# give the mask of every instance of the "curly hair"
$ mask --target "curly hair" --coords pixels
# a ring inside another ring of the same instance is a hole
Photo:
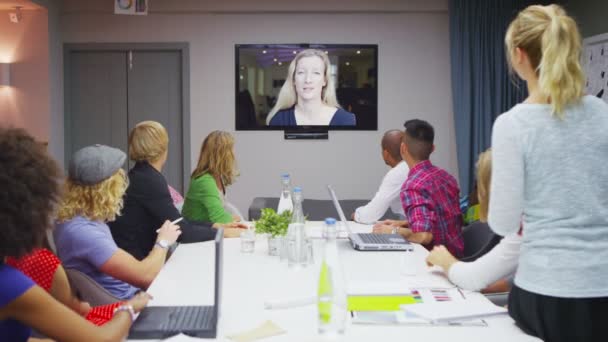
[[[205,139],[202,145],[197,166],[193,172],[191,178],[194,179],[199,177],[208,172],[215,177],[219,177],[225,186],[233,184],[238,174],[234,151],[234,145],[235,141],[233,136],[229,133],[224,131],[212,131]]]
[[[0,127],[0,190],[0,200],[2,204],[0,210],[0,261],[9,256],[19,258],[29,253],[35,248],[42,246],[47,229],[51,228],[51,218],[61,195],[61,185],[62,173],[55,161],[48,155],[43,145],[37,142],[23,129],[7,128]]]
[[[128,185],[128,181],[123,169],[119,169],[114,175],[100,183],[90,186],[79,184],[74,182],[68,178],[65,184],[64,195],[57,217],[58,222],[63,222],[71,219],[76,216],[80,215],[94,221],[113,221],[123,207],[123,195]]]

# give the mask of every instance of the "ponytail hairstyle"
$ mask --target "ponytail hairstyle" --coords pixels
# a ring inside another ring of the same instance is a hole
[[[581,45],[581,38],[576,22],[566,14],[563,8],[557,5],[542,6],[534,5],[528,7],[519,13],[509,26],[505,38],[505,42],[509,64],[512,69],[512,57],[517,47],[526,52],[533,67],[536,71],[539,81],[539,89],[552,105],[553,115],[562,119],[564,107],[579,100],[583,96],[584,76],[580,63]]]

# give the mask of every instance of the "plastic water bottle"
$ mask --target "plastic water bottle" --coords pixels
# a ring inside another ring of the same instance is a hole
[[[290,178],[289,174],[285,173],[281,175],[282,189],[281,196],[280,194],[279,201],[277,211],[278,214],[281,214],[285,211],[293,211],[293,204],[291,192],[291,185]]]
[[[325,219],[325,238],[324,253],[319,276],[318,289],[318,309],[319,333],[323,335],[338,335],[344,333],[347,316],[347,304],[346,287],[340,262],[338,252],[336,241],[337,236],[336,221],[333,217]]]
[[[305,220],[303,212],[302,203],[303,198],[301,188],[299,187],[294,187],[293,192],[293,209],[291,222],[288,227],[287,238],[288,264],[289,267],[299,267],[306,266],[308,262],[309,249],[304,227],[305,225]]]

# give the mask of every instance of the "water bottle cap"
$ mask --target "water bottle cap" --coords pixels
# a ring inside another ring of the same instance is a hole
[[[331,218],[326,218],[325,220],[325,224],[330,225],[334,225],[336,224],[336,220],[337,219],[329,217]]]
[[[294,193],[298,192],[298,193],[302,191],[301,187],[294,187],[293,190]]]
[[[285,178],[289,178],[290,177],[289,173],[284,173],[280,175],[282,176],[280,177]]]

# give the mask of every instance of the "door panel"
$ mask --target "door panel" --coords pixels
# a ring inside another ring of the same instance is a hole
[[[102,144],[115,147],[127,152],[127,93],[126,54],[122,52],[72,52],[70,56],[69,85],[70,96],[69,101],[70,114],[67,122],[68,134],[70,134],[68,154],[67,159],[69,160],[74,152],[83,147],[94,144]]]
[[[152,120],[160,122],[167,130],[169,137],[168,159],[163,170],[168,183],[179,191],[183,193],[183,165],[182,124],[181,53],[177,51],[138,51],[132,53],[132,59],[128,74],[128,128],[131,129],[138,123],[145,120]]]

